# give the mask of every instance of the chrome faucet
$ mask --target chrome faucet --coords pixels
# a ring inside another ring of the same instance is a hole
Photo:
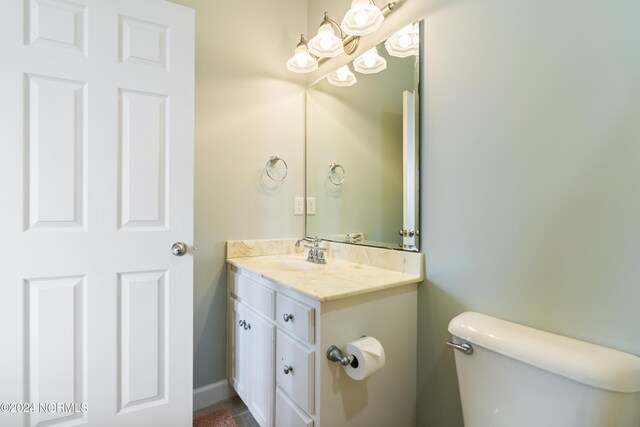
[[[348,243],[362,243],[363,239],[363,234],[361,233],[355,233],[351,234],[347,233],[345,236],[345,242]]]
[[[314,238],[310,238],[304,237],[296,241],[295,247],[300,247],[301,242],[304,241],[311,243],[309,244],[305,244],[304,247],[309,248],[309,252],[307,257],[307,261],[318,264],[326,264],[326,260],[324,254],[327,248],[320,248],[319,244],[323,241],[316,236]]]

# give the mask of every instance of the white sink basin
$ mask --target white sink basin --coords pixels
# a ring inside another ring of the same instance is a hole
[[[283,270],[302,271],[308,271],[315,270],[319,269],[320,265],[316,264],[300,259],[293,259],[289,258],[287,259],[280,259],[270,260],[268,263],[269,267],[271,267]]]

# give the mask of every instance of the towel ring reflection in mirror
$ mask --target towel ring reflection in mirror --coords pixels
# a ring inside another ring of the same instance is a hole
[[[286,178],[288,171],[288,166],[284,159],[283,159],[278,156],[271,156],[265,165],[265,171],[268,177],[275,181],[282,181]],[[276,166],[280,161],[283,165],[279,174],[274,175],[274,171],[276,171]]]
[[[346,178],[346,172],[344,168],[340,164],[334,163],[330,163],[329,166],[328,178],[334,185],[338,186],[343,184]]]

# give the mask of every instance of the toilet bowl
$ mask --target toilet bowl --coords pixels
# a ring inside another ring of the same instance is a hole
[[[473,312],[465,312],[454,318],[448,328],[453,337],[454,352],[465,427],[640,427],[640,357],[620,351],[554,334]]]

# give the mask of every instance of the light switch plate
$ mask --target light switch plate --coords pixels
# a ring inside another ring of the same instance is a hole
[[[307,215],[315,215],[316,213],[316,198],[314,197],[307,197],[307,206],[306,204],[307,210]]]
[[[294,200],[294,215],[304,215],[304,197],[295,197]]]

